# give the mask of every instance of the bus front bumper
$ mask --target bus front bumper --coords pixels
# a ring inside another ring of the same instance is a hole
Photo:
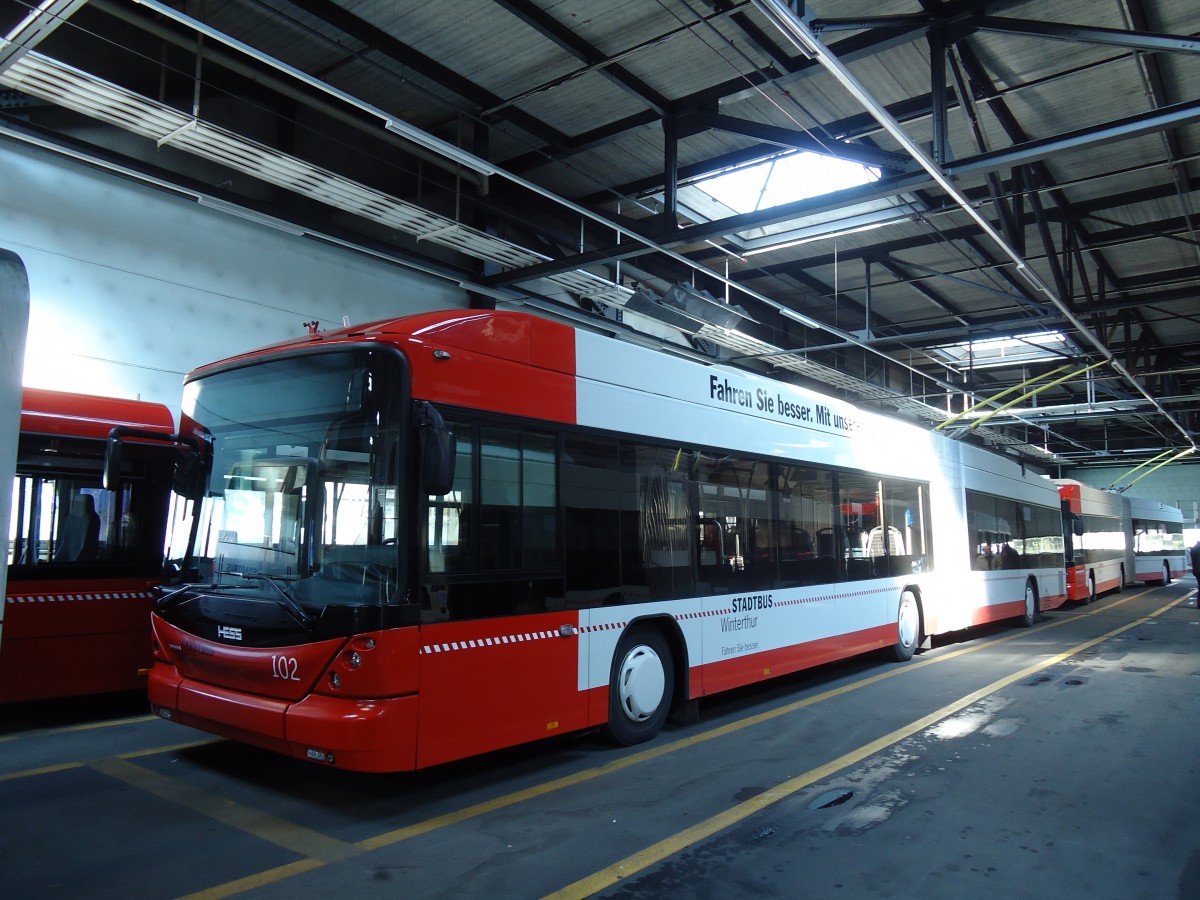
[[[311,694],[295,702],[249,694],[181,677],[173,666],[156,661],[149,678],[149,698],[153,712],[164,719],[289,756],[356,771],[373,772],[409,771],[415,768],[418,700],[416,695],[379,699],[360,699]]]

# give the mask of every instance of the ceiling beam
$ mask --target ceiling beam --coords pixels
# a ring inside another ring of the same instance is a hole
[[[671,102],[634,75],[584,40],[572,29],[527,0],[491,0],[496,4],[614,84],[620,89],[633,96],[660,116],[668,115],[671,111]]]
[[[331,0],[289,0],[289,2],[341,32],[427,78],[479,108],[485,109],[502,104],[503,98],[493,94],[446,66],[434,60],[380,28],[351,13]],[[502,117],[550,147],[561,148],[568,144],[568,138],[539,119],[516,108],[503,110]]]
[[[1153,52],[1175,52],[1195,54],[1200,53],[1200,41],[1191,36],[1181,36],[1021,19],[989,16],[978,16],[969,20],[971,26],[981,31],[985,31],[1066,41],[1108,45],[1133,50]]]
[[[809,132],[775,126],[708,111],[692,111],[678,117],[679,136],[683,137],[710,129],[747,136],[763,142],[852,161],[866,165],[897,171],[912,169],[911,162],[902,155],[839,140],[822,139]]]

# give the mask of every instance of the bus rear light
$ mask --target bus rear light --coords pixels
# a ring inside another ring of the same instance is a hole
[[[331,672],[329,675],[329,682],[332,689],[339,690],[341,686],[341,680],[340,675],[336,672]]]
[[[361,654],[357,651],[352,651],[347,657],[347,662],[352,669],[356,669],[360,667],[363,661]]]

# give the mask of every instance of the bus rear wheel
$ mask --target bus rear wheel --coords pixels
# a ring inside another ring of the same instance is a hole
[[[670,648],[660,632],[651,627],[635,627],[624,634],[618,644],[610,677],[608,721],[604,730],[609,739],[622,747],[648,741],[659,732],[669,713],[674,686],[674,674]]]
[[[890,651],[896,661],[903,662],[912,658],[921,639],[921,621],[919,603],[912,591],[904,591],[900,599],[897,620],[897,640]]]

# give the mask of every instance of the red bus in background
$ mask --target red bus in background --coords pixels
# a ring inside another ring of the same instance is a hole
[[[151,661],[149,624],[153,586],[161,581],[164,536],[174,451],[133,441],[126,443],[117,490],[102,487],[106,442],[115,425],[170,435],[174,430],[171,412],[161,404],[26,388],[23,394],[16,467],[13,478],[6,595],[0,623],[0,704],[144,688]]]
[[[1101,594],[1114,590],[1121,590],[1132,575],[1126,568],[1129,545],[1127,503],[1121,495],[1103,490],[1069,479],[1055,479],[1061,499],[1064,537],[1066,545],[1067,587],[1068,600],[1091,603]]]
[[[180,576],[163,590],[152,618],[156,659],[148,681],[151,706],[166,719],[303,759],[360,771],[410,770],[570,731],[599,728],[620,745],[648,740],[675,711],[709,694],[872,650],[907,660],[927,636],[1006,618],[1027,625],[1065,599],[1062,521],[1056,486],[1015,461],[759,374],[684,359],[524,313],[449,310],[314,334],[199,369],[185,380],[175,501],[167,568]],[[995,555],[978,562],[984,541]]]

